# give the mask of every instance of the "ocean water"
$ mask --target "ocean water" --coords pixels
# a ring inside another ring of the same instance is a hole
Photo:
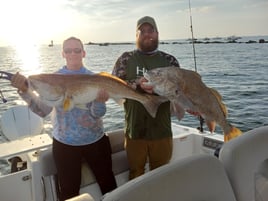
[[[214,43],[208,44],[195,44],[197,71],[202,77],[202,79],[207,86],[215,88],[222,95],[222,99],[228,110],[228,121],[243,131],[247,131],[268,124],[268,43],[226,43],[222,44]],[[18,71],[26,76],[31,74],[42,73],[52,73],[62,66],[65,62],[61,55],[61,45],[56,45],[49,48],[46,44],[41,46],[17,47],[0,47],[0,70],[14,73]],[[110,45],[106,46],[92,45],[85,45],[87,54],[83,62],[87,68],[95,72],[100,72],[102,71],[111,72],[116,59],[125,51],[133,50],[135,47],[135,43],[126,45]],[[195,70],[194,64],[192,44],[184,40],[167,41],[168,44],[160,44],[159,49],[167,52],[175,56],[179,61],[182,68],[191,70]],[[123,128],[124,124],[124,115],[123,108],[112,100],[107,101],[107,112],[104,118],[105,131]],[[0,89],[7,100],[6,104],[0,101],[0,116],[9,108],[15,105],[24,104],[23,100],[18,96],[15,88],[11,87],[10,82],[6,80],[0,79]],[[184,118],[180,121],[174,118],[172,119],[173,123],[195,127],[199,127],[199,122],[196,117],[186,114]],[[45,117],[45,125],[43,133],[51,133],[50,117]],[[268,42],[268,36],[263,37],[258,37],[242,38],[241,41],[257,40],[263,38]],[[0,129],[0,143],[6,140]],[[216,132],[222,133],[221,128],[217,126]],[[180,44],[172,44],[172,42],[183,42]],[[206,131],[206,126],[203,127]]]

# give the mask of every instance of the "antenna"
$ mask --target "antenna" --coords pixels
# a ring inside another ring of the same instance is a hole
[[[191,5],[190,0],[189,1],[189,5],[190,19],[190,25],[192,40],[192,44],[193,50],[194,60],[195,72],[197,72],[196,59],[195,49],[194,40],[193,29],[192,20]]]

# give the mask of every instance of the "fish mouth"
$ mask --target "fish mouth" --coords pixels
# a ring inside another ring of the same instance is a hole
[[[150,78],[148,74],[144,74],[144,78],[148,81],[147,82],[143,82],[143,85],[150,86],[154,86],[153,83],[152,83]]]
[[[143,76],[144,76],[144,77],[148,82],[143,83],[148,86],[154,86],[155,85],[152,80],[149,72],[145,72]]]
[[[148,77],[148,73],[146,71],[144,74],[145,79],[146,78]]]
[[[147,79],[146,80],[150,81],[150,76],[148,72],[145,72],[143,76]]]

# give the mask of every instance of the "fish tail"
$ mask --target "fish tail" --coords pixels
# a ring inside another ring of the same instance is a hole
[[[229,133],[225,133],[224,136],[224,141],[226,142],[241,135],[242,133],[243,132],[239,129],[233,126],[232,126],[230,131]]]
[[[159,107],[161,103],[168,101],[169,100],[164,97],[151,95],[146,96],[148,97],[147,101],[143,103],[143,104],[145,108],[152,117],[155,118],[157,113],[158,107]]]

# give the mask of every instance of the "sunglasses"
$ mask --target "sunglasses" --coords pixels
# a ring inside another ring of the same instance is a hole
[[[76,54],[79,54],[83,51],[81,50],[83,49],[79,48],[70,49],[72,48],[67,48],[63,50],[65,54],[71,54],[72,52]]]

